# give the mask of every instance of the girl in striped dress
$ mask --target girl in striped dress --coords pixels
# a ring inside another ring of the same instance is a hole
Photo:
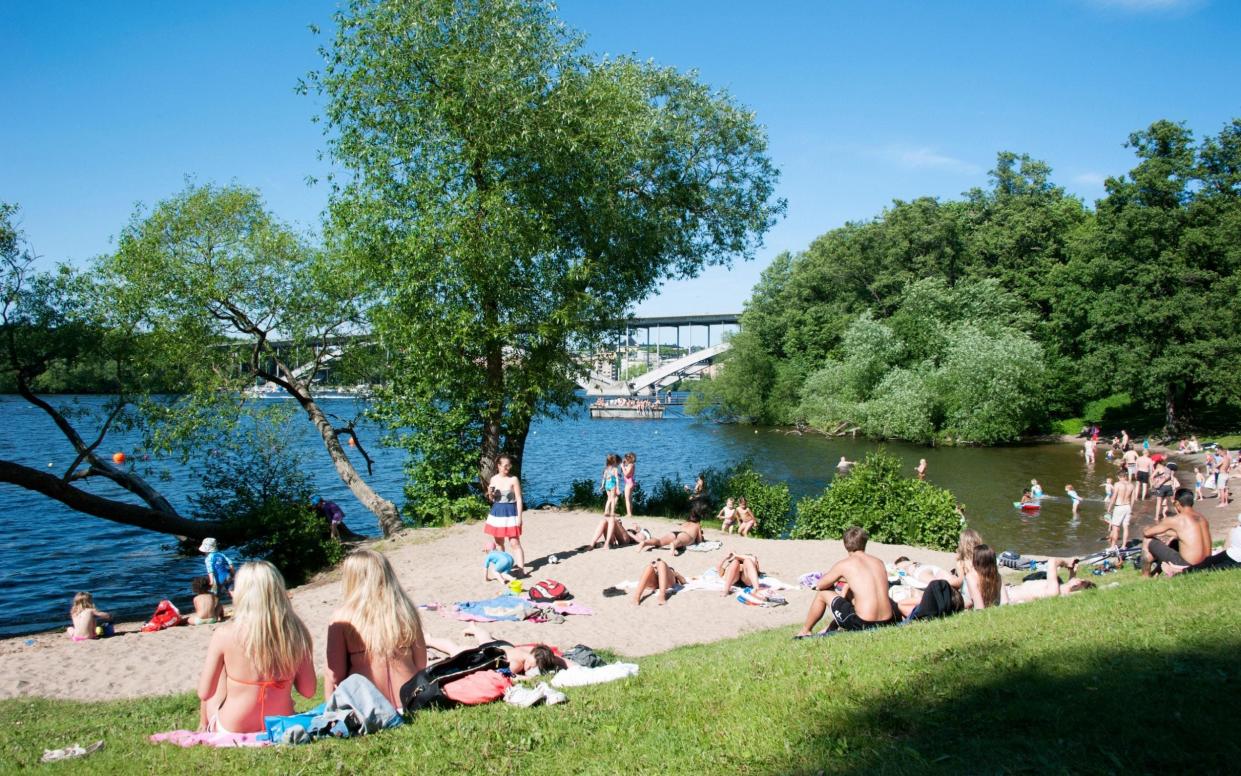
[[[512,460],[507,454],[499,458],[497,465],[498,471],[489,481],[488,496],[492,506],[483,530],[494,539],[499,550],[504,551],[506,540],[512,543],[512,554],[522,573],[528,573],[524,561],[524,551],[521,545],[523,503],[520,482],[517,477],[511,476]]]

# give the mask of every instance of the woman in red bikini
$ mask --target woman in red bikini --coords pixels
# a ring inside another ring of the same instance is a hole
[[[263,731],[265,716],[293,714],[292,688],[307,699],[315,694],[317,685],[312,659],[312,641],[308,630],[292,608],[283,578],[274,566],[264,561],[244,563],[236,576],[233,596],[235,607],[234,618],[216,629],[212,635],[198,688],[200,700],[200,730],[222,733],[246,733]]]

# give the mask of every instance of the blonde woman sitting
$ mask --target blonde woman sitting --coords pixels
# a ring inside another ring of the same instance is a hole
[[[317,683],[312,658],[312,640],[306,627],[293,610],[281,572],[267,561],[245,563],[235,577],[233,618],[213,631],[198,688],[200,700],[200,730],[222,733],[246,733],[263,731],[265,716],[293,714],[292,687],[307,699],[316,693]]]
[[[326,649],[327,671],[325,678],[325,698],[351,674],[360,674],[370,680],[397,709],[402,707],[399,693],[402,686],[427,665],[427,647],[417,609],[402,588],[389,561],[382,554],[369,550],[361,550],[348,555],[342,565],[344,601],[334,613],[328,629]]]

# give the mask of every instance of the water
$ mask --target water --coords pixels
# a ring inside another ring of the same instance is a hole
[[[101,608],[132,618],[147,617],[161,598],[188,604],[190,577],[204,573],[201,556],[179,556],[169,537],[80,514],[32,492],[0,484],[0,505],[9,529],[0,536],[0,636],[36,631],[65,624],[73,592],[89,589]],[[663,475],[690,485],[701,468],[727,466],[748,456],[767,477],[787,482],[794,497],[819,494],[831,478],[840,455],[856,461],[881,445],[867,441],[707,423],[683,416],[675,406],[662,421],[590,420],[584,402],[581,411],[566,419],[538,421],[530,432],[523,468],[523,486],[528,504],[559,503],[567,494],[571,480],[599,477],[606,451],[638,453],[638,479],[650,487]],[[1086,471],[1077,445],[1046,444],[983,449],[930,449],[890,442],[883,447],[903,460],[910,475],[919,458],[928,459],[928,479],[953,491],[972,523],[997,550],[1010,548],[1029,553],[1075,554],[1100,548],[1103,481],[1115,468],[1103,461]],[[43,413],[16,396],[0,396],[0,411],[7,419],[7,436],[0,439],[0,457],[61,474],[73,459],[70,448]],[[372,515],[360,506],[336,477],[316,432],[300,417],[290,425],[289,437],[320,493],[342,505],[350,528],[366,535],[380,533]],[[400,503],[404,452],[378,445],[378,429],[362,426],[359,433],[375,461],[375,473],[368,479],[378,492]],[[188,510],[187,468],[159,463],[171,479],[162,481],[154,469],[150,477],[179,509]],[[1021,513],[1011,506],[1032,477],[1037,477],[1051,497],[1037,516]],[[156,465],[143,459],[136,436],[110,436],[104,451],[125,451],[141,472]],[[1086,499],[1075,521],[1062,487],[1071,481]],[[328,411],[347,418],[356,413],[354,400],[324,401]],[[55,397],[54,404],[99,407],[97,397]],[[87,486],[102,495],[119,496],[124,492],[102,481]],[[593,526],[583,525],[583,535],[567,541],[582,542]],[[539,555],[560,547],[531,547]]]

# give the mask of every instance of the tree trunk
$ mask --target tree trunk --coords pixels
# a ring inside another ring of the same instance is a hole
[[[99,496],[74,487],[59,477],[42,471],[6,460],[0,460],[0,482],[5,482],[39,493],[80,512],[119,523],[181,537],[199,539],[214,537],[226,543],[240,542],[246,538],[241,526],[215,521],[195,520],[183,517],[171,510],[165,511]]]
[[[380,496],[361,478],[341,445],[335,429],[323,411],[301,385],[289,379],[290,384],[298,387],[294,395],[318,430],[339,477],[363,505],[377,517],[384,537],[391,536],[404,526],[397,508],[392,502]]]
[[[520,477],[520,466],[524,456],[524,449],[530,429],[530,418],[519,418],[509,417],[509,424],[505,430],[505,440],[504,451],[513,457],[514,464],[513,475]]]
[[[1164,408],[1165,414],[1165,433],[1169,436],[1175,436],[1177,432],[1178,420],[1176,402],[1176,394],[1173,385],[1165,385],[1165,392]]]
[[[485,395],[487,403],[486,415],[483,422],[479,469],[480,486],[485,492],[491,478],[497,471],[499,458],[501,454],[501,439],[503,426],[504,386],[503,343],[494,339],[487,342],[485,358]],[[484,302],[484,314],[489,332],[494,330],[498,316],[495,303],[489,300]],[[519,476],[519,461],[514,461],[513,476]]]

